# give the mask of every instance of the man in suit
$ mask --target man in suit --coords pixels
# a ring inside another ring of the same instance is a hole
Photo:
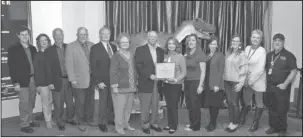
[[[55,42],[54,45],[45,50],[46,56],[47,72],[47,81],[49,85],[49,88],[54,92],[52,92],[54,108],[54,115],[59,130],[65,130],[65,127],[63,121],[65,121],[64,118],[64,102],[66,105],[66,111],[67,109],[66,116],[67,119],[66,122],[76,126],[76,122],[73,120],[74,116],[74,109],[73,96],[70,83],[69,83],[65,66],[65,52],[67,44],[63,43],[64,37],[63,29],[57,28],[53,30],[52,34]]]
[[[138,74],[138,88],[140,104],[141,118],[141,124],[143,132],[150,135],[150,131],[149,127],[154,130],[161,133],[162,129],[158,126],[159,121],[159,117],[158,110],[159,100],[158,85],[160,84],[157,79],[155,75],[155,64],[158,63],[163,63],[164,59],[164,50],[158,47],[157,46],[156,44],[158,40],[158,35],[155,31],[152,31],[148,32],[148,43],[145,45],[137,48],[135,52],[135,64]],[[150,108],[152,111],[151,119],[149,116]]]
[[[88,31],[85,27],[80,27],[77,31],[77,40],[67,45],[65,59],[65,65],[67,73],[68,79],[70,81],[74,91],[75,105],[76,109],[76,118],[77,122],[81,125],[86,123],[92,126],[96,126],[96,125],[93,119],[94,113],[94,91],[92,87],[91,73],[91,69],[89,63],[89,54],[91,46],[95,43],[88,41]],[[84,130],[82,127],[82,129],[79,127],[80,130]]]
[[[24,26],[19,28],[17,35],[19,40],[16,44],[12,45],[8,50],[8,64],[10,76],[16,92],[18,92],[19,102],[19,110],[20,118],[21,124],[20,122],[21,131],[25,133],[33,133],[32,127],[39,127],[40,125],[33,121],[33,117],[32,113],[35,106],[36,94],[36,86],[34,81],[34,77],[33,58],[37,52],[36,48],[29,43],[30,33],[28,28]]]
[[[100,42],[96,44],[91,47],[90,59],[90,63],[92,71],[92,75],[94,82],[99,92],[99,121],[98,126],[101,131],[106,132],[108,131],[107,127],[107,123],[114,124],[113,111],[113,104],[110,89],[109,77],[110,59],[115,52],[117,51],[117,47],[116,46],[109,43],[110,37],[110,29],[106,27],[102,27],[99,31],[100,38]]]

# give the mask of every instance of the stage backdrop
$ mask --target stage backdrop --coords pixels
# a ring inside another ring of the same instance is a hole
[[[1,39],[1,91],[1,99],[4,100],[17,98],[17,94],[16,93],[13,89],[13,87],[9,74],[7,62],[7,51],[10,46],[19,39],[16,35],[16,29],[17,27],[22,25],[29,26],[29,28],[32,28],[28,25],[30,24],[29,19],[29,13],[31,12],[28,12],[30,8],[29,6],[29,2],[25,1],[1,1],[1,12],[2,10],[1,19],[1,34],[2,32]]]

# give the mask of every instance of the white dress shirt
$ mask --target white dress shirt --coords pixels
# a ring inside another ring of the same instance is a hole
[[[110,48],[110,49],[113,55],[114,53],[111,47],[111,45],[107,42],[105,42],[101,41],[101,42],[103,45],[107,53],[108,53],[107,46],[108,43]]]

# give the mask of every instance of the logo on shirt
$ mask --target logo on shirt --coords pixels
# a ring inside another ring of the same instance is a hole
[[[280,56],[281,61],[282,60],[286,60],[286,57],[284,56]]]

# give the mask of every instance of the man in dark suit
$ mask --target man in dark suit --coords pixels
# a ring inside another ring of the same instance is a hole
[[[159,99],[158,86],[160,83],[157,79],[155,75],[155,64],[158,63],[163,63],[164,59],[164,50],[158,47],[157,48],[157,44],[158,34],[154,31],[150,31],[148,34],[148,43],[145,45],[137,48],[135,52],[135,64],[138,74],[138,88],[140,104],[141,118],[141,124],[143,132],[150,135],[150,131],[149,127],[154,130],[161,133],[162,129],[158,126],[159,120],[158,107],[159,103]],[[149,116],[150,108],[152,111],[151,119]]]
[[[32,113],[35,106],[36,94],[36,86],[34,81],[34,77],[33,58],[37,52],[36,48],[29,43],[30,34],[29,36],[30,30],[26,27],[23,26],[18,29],[17,35],[20,41],[13,45],[8,49],[8,64],[10,76],[16,92],[18,92],[19,102],[19,110],[20,118],[21,124],[20,122],[21,131],[27,133],[33,133],[32,127],[39,127],[40,125],[33,121],[33,117]]]
[[[110,32],[109,28],[105,27],[102,27],[99,31],[100,38],[100,42],[96,44],[91,47],[90,59],[90,63],[92,71],[92,75],[94,82],[99,92],[99,124],[98,126],[101,131],[105,132],[109,131],[108,130],[106,125],[109,123],[110,124],[114,124],[114,120],[113,105],[110,89],[109,77],[110,59],[115,52],[117,51],[117,47],[116,46],[109,43],[110,37]]]
[[[94,121],[94,100],[95,92],[92,87],[91,70],[89,63],[89,55],[91,46],[95,44],[89,41],[88,40],[88,30],[84,27],[80,27],[77,31],[77,40],[73,41],[72,43],[68,44],[66,48],[65,63],[68,79],[70,81],[74,91],[76,118],[78,124],[80,125],[87,124],[91,126],[96,126],[96,123]],[[83,126],[78,126],[79,130],[83,131],[86,130],[81,127]]]
[[[76,122],[73,120],[74,116],[74,109],[73,96],[70,83],[69,83],[65,66],[65,51],[67,44],[63,43],[64,37],[63,29],[57,28],[53,30],[52,34],[55,42],[53,46],[52,46],[45,50],[46,56],[47,71],[46,72],[49,77],[47,77],[47,81],[49,85],[49,88],[54,92],[52,92],[54,108],[54,114],[59,131],[60,130],[65,130],[64,121],[64,102],[66,105],[66,111],[67,109],[66,116],[66,122],[76,126]]]

